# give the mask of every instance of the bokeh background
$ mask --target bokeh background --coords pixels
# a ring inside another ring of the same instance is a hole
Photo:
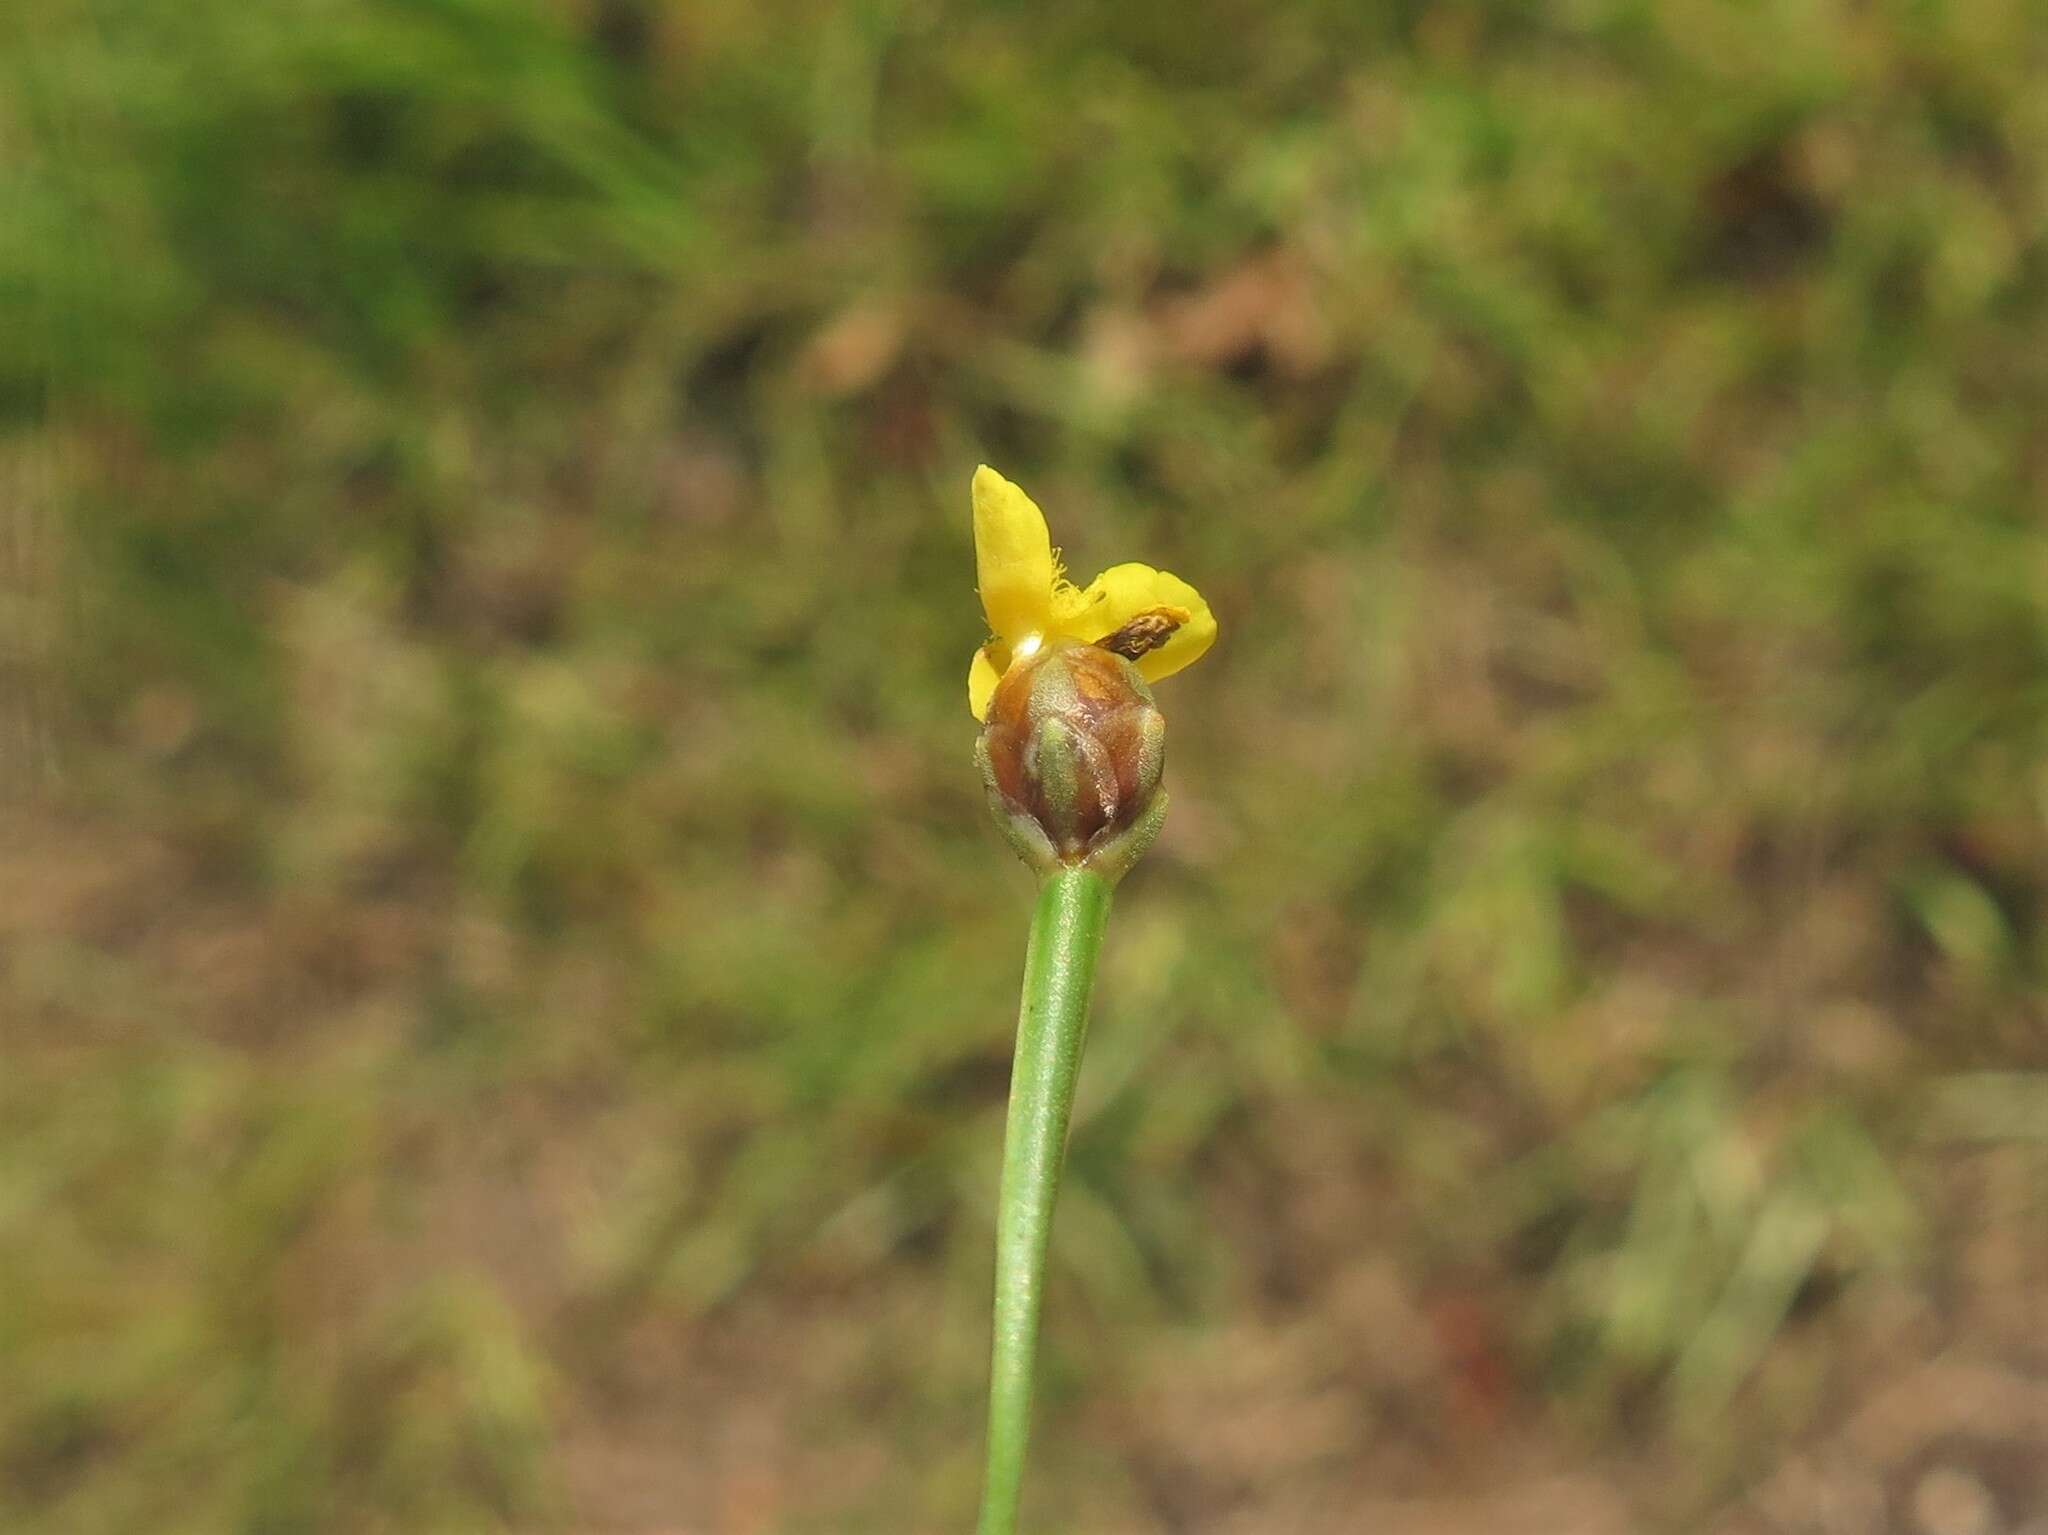
[[[1077,575],[1137,557],[1196,580],[1223,626],[1211,657],[1166,685],[1174,813],[1113,918],[1058,1231],[1029,1522],[1072,1532],[1835,1531],[2018,1535],[2048,1520],[2048,433],[2048,12],[2023,0],[970,4],[930,0],[34,0],[0,23],[0,1527],[33,1535],[534,1531],[692,1535],[965,1530],[978,1488],[994,1180],[1029,883],[984,821],[963,689],[977,642],[966,485],[986,459],[1035,493]]]

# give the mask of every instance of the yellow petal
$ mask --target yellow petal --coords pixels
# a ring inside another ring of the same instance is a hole
[[[968,692],[971,712],[977,721],[985,719],[989,702],[1001,678],[1002,671],[991,657],[989,646],[977,650],[971,663],[968,681]]]
[[[1041,511],[1022,490],[985,465],[978,468],[971,483],[979,594],[990,626],[996,635],[1013,645],[1031,635],[1047,633],[1051,619],[1051,597],[1056,571],[1047,525]]]
[[[1103,571],[1086,589],[1063,588],[1056,597],[1054,620],[1056,632],[1091,643],[1107,638],[1139,616],[1161,610],[1186,616],[1159,647],[1138,657],[1135,663],[1147,681],[1156,681],[1196,661],[1214,642],[1217,626],[1208,604],[1192,586],[1175,576],[1140,563],[1127,563]]]

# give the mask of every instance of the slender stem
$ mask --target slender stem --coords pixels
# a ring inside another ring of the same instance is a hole
[[[1045,877],[1031,926],[1014,1058],[999,1199],[987,1465],[978,1535],[1014,1535],[1032,1400],[1034,1364],[1049,1235],[1085,1034],[1091,986],[1111,899],[1111,883],[1097,873],[1065,866]]]

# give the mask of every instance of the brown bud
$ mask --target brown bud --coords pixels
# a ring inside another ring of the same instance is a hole
[[[1034,656],[1010,666],[991,699],[977,753],[997,820],[1023,857],[1043,872],[1055,864],[1086,865],[1117,879],[1151,843],[1163,814],[1164,721],[1145,682],[1130,661],[1109,649],[1056,639]]]

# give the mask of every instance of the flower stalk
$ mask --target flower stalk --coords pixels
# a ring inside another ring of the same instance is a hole
[[[1110,879],[1083,867],[1062,867],[1043,880],[1029,936],[1013,1066],[999,1197],[987,1463],[978,1535],[1015,1535],[1029,1428],[1036,1352],[1051,1229],[1087,1024],[1090,993],[1113,890]]]

